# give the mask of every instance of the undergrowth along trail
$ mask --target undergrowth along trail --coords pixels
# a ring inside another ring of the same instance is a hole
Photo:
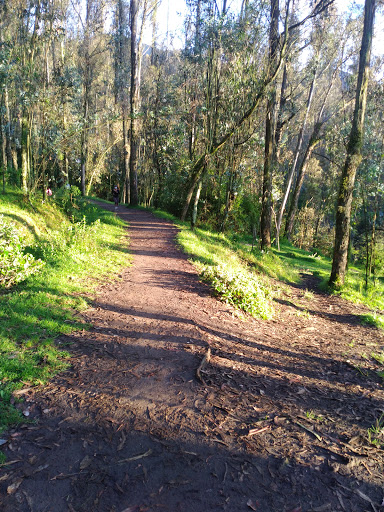
[[[69,195],[56,198],[57,202],[48,200],[44,203],[38,198],[28,200],[19,192],[12,190],[0,196],[0,214],[9,227],[18,234],[23,246],[20,250],[41,263],[37,272],[12,287],[0,289],[0,433],[8,425],[23,420],[14,408],[12,393],[21,387],[45,384],[51,377],[68,366],[65,346],[56,345],[55,340],[59,335],[88,327],[74,314],[86,308],[94,290],[101,280],[116,279],[120,268],[129,264],[127,249],[128,243],[124,222],[115,215],[102,209],[86,200],[77,200]]]

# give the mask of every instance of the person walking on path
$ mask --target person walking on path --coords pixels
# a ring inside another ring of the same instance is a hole
[[[115,185],[113,191],[113,197],[115,206],[115,210],[117,210],[118,209],[119,199],[120,192],[119,187],[118,185]]]

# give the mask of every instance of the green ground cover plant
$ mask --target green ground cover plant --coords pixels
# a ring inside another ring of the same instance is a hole
[[[247,240],[237,242],[244,260],[252,263],[258,270],[273,278],[289,283],[289,282],[300,283],[303,274],[311,274],[319,277],[319,288],[332,293],[336,293],[348,300],[368,306],[373,312],[362,316],[362,322],[384,329],[384,283],[378,279],[375,286],[371,284],[366,291],[365,284],[364,269],[350,264],[344,286],[338,291],[329,289],[328,284],[332,263],[331,259],[320,254],[315,251],[309,252],[295,247],[287,242],[281,243],[280,251],[273,247],[266,253],[253,249]]]
[[[331,271],[332,260],[314,250],[310,252],[296,247],[285,241],[281,243],[279,252],[274,246],[265,252],[260,251],[252,238],[232,233],[221,234],[202,228],[190,229],[189,224],[180,222],[172,215],[162,211],[152,210],[157,215],[175,222],[180,228],[178,241],[183,250],[190,255],[191,260],[197,267],[203,278],[209,281],[221,298],[235,306],[255,316],[270,318],[273,314],[272,297],[280,293],[281,285],[277,284],[276,280],[286,283],[301,283],[304,274],[317,276],[319,280],[319,288],[332,293],[338,293],[345,299],[364,304],[374,311],[363,316],[362,322],[384,329],[384,283],[378,279],[376,285],[364,290],[364,269],[357,266],[350,266],[345,284],[342,289],[337,292],[328,288],[328,282]],[[311,300],[311,294],[307,291],[306,299]]]
[[[129,255],[121,240],[125,233],[124,222],[113,214],[101,209],[84,199],[72,197],[64,209],[59,200],[60,209],[54,200],[43,203],[38,198],[28,200],[14,189],[0,196],[0,214],[7,225],[18,235],[19,249],[24,258],[42,262],[33,275],[24,276],[20,282],[0,289],[0,432],[10,424],[21,420],[18,411],[11,406],[12,392],[24,386],[44,384],[52,376],[67,366],[67,355],[65,347],[54,341],[57,337],[87,327],[76,316],[74,312],[84,310],[90,300],[92,289],[103,279],[116,275],[121,267],[129,264]]]
[[[256,273],[252,267],[243,261],[241,254],[235,241],[225,235],[198,228],[191,230],[187,223],[182,223],[169,214],[154,209],[154,214],[173,221],[179,226],[180,230],[177,240],[182,249],[186,252],[204,280],[210,283],[219,298],[239,309],[245,311],[253,316],[267,319],[273,317],[272,295],[271,288],[261,275]]]

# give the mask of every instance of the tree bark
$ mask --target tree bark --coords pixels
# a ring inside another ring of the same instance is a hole
[[[272,182],[274,162],[274,149],[276,102],[276,85],[274,84],[270,93],[267,104],[267,108],[265,134],[265,146],[263,176],[262,203],[260,225],[261,233],[261,247],[263,251],[271,246],[272,203]],[[271,0],[271,16],[269,38],[269,75],[271,75],[276,67],[278,60],[279,32],[278,30],[279,18],[279,0]]]
[[[365,0],[364,26],[360,53],[358,77],[354,112],[346,159],[342,173],[337,203],[335,233],[335,239],[332,268],[329,284],[334,287],[341,287],[344,283],[348,258],[348,247],[350,231],[350,223],[352,199],[356,174],[362,159],[362,150],[364,130],[364,123],[368,86],[370,61],[376,0]]]
[[[318,143],[320,142],[319,134],[322,124],[320,123],[316,123],[305,152],[303,159],[299,168],[298,174],[287,217],[286,225],[285,230],[285,236],[290,241],[292,233],[297,210],[299,197],[304,180],[305,174],[306,174],[307,166],[313,151]]]
[[[137,170],[137,149],[138,144],[137,135],[137,122],[136,118],[137,112],[137,48],[136,44],[137,34],[137,21],[138,9],[136,0],[131,0],[130,6],[131,26],[131,79],[130,102],[130,159],[129,163],[130,175],[130,203],[133,207],[138,205],[138,193]]]
[[[283,216],[288,199],[292,184],[296,171],[304,135],[305,130],[314,92],[317,73],[315,69],[307,101],[306,110],[304,118],[298,137],[293,164],[289,173],[285,192],[279,211],[277,218],[276,225],[276,240],[279,241],[281,227]]]

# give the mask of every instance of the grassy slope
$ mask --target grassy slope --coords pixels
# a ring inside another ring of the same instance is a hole
[[[56,208],[53,202],[42,204],[41,200],[34,200],[32,204],[25,200],[19,192],[11,191],[4,195],[0,195],[0,214],[12,221],[23,235],[29,251],[46,262],[41,271],[9,290],[0,290],[0,432],[10,423],[17,421],[19,415],[10,405],[11,394],[15,389],[28,385],[42,384],[66,365],[66,353],[55,344],[54,339],[61,334],[86,327],[75,317],[74,312],[86,308],[92,291],[100,280],[116,275],[120,268],[130,261],[126,251],[127,239],[120,241],[125,234],[124,223],[113,214],[86,203],[76,209],[76,217],[81,218],[80,222],[70,223],[66,216]]]
[[[268,277],[288,283],[292,282],[297,283],[301,281],[301,273],[308,273],[316,275],[321,279],[320,287],[326,289],[331,270],[331,259],[299,249],[288,243],[281,244],[280,252],[273,248],[266,253],[253,249],[248,240],[210,232],[203,229],[196,229],[192,232],[187,224],[179,222],[171,216],[162,212],[154,212],[159,215],[167,217],[175,221],[181,229],[178,240],[183,250],[189,254],[203,276],[211,282],[220,296],[240,309],[244,309],[252,314],[266,318],[273,314],[270,300],[273,294],[278,292],[278,285],[268,281]],[[384,329],[384,318],[381,314],[384,310],[384,281],[379,279],[375,287],[371,286],[368,291],[364,290],[364,271],[354,266],[350,266],[344,287],[339,293],[345,298],[354,302],[366,304],[373,311],[361,320]],[[244,273],[250,279],[258,282],[258,286],[248,287],[244,287],[243,279]],[[227,291],[230,287],[236,288],[233,296]],[[257,294],[254,308],[249,308],[249,303],[253,301]],[[243,294],[239,295],[238,284],[242,284]],[[262,290],[261,296],[258,289]],[[241,278],[237,279],[236,274]]]

